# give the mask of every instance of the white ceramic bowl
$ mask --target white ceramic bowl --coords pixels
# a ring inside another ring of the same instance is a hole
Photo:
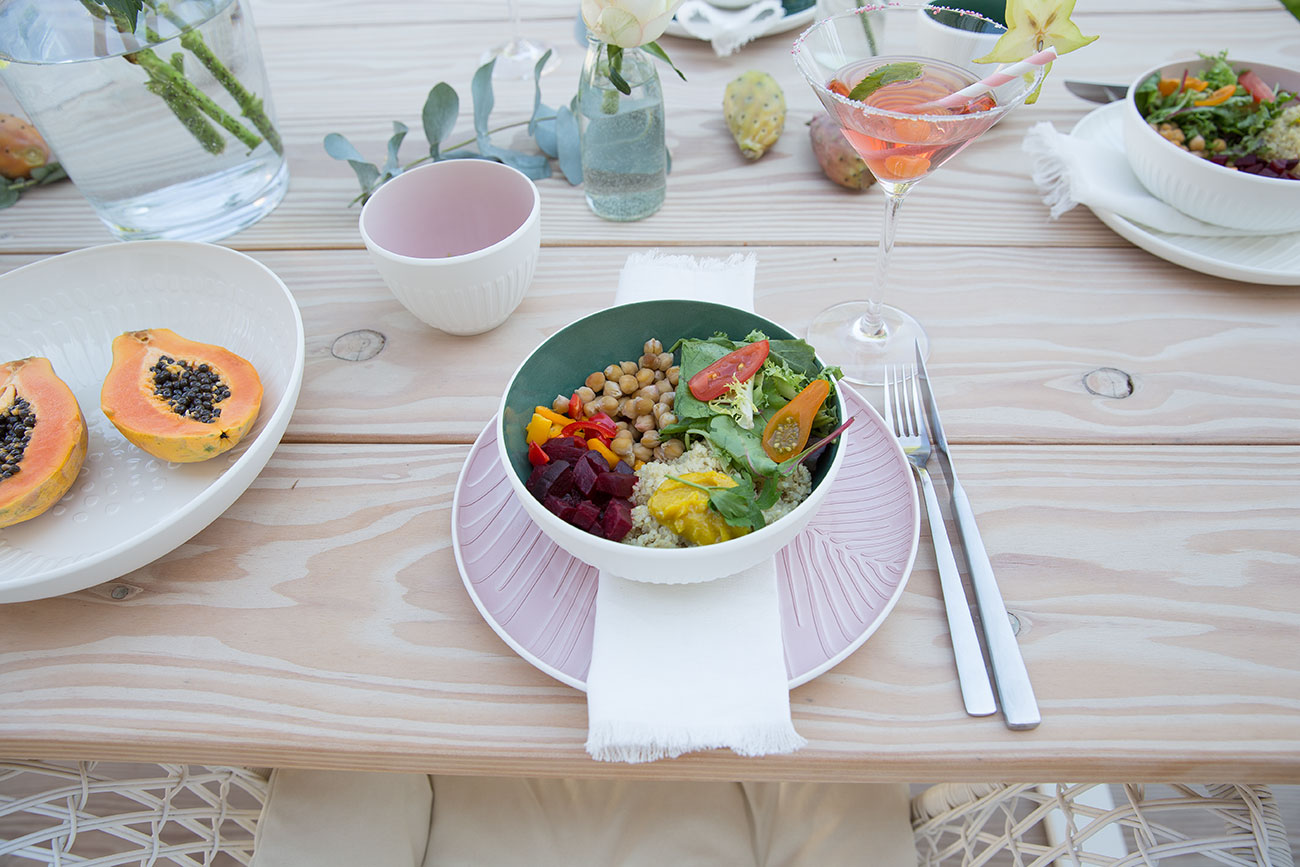
[[[1212,224],[1248,231],[1279,232],[1300,230],[1300,181],[1256,176],[1218,165],[1183,150],[1166,140],[1150,126],[1138,111],[1134,96],[1138,87],[1153,74],[1181,78],[1185,69],[1194,75],[1207,63],[1198,57],[1163,64],[1146,71],[1130,85],[1123,114],[1123,126],[1125,149],[1130,166],[1143,185],[1151,194],[1186,214]],[[1300,92],[1300,71],[1229,57],[1235,69],[1253,69],[1269,85]]]
[[[459,159],[436,162],[401,174],[381,186],[364,205],[358,225],[373,262],[393,294],[413,315],[432,326],[455,335],[478,334],[499,326],[518,307],[531,283],[540,247],[540,197],[534,183],[515,168],[483,159]]]
[[[613,574],[644,582],[673,584],[698,583],[730,575],[760,563],[791,542],[817,512],[845,458],[839,440],[826,447],[814,475],[814,486],[808,498],[787,515],[757,531],[719,544],[677,549],[652,549],[610,541],[578,529],[547,510],[524,486],[529,470],[523,431],[535,405],[548,405],[557,393],[579,386],[588,373],[620,360],[639,357],[643,341],[656,336],[668,347],[680,337],[707,337],[720,330],[739,337],[757,327],[773,338],[792,336],[785,328],[754,314],[707,302],[665,300],[635,303],[608,308],[572,323],[539,345],[518,368],[504,394],[498,416],[498,450],[510,484],[525,511],[548,537],[576,558]],[[844,399],[837,384],[834,395],[842,408]]]

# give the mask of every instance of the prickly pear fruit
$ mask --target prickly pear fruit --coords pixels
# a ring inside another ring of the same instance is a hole
[[[783,130],[786,116],[786,104],[782,89],[769,74],[751,69],[728,84],[725,90],[723,104],[726,122],[743,155],[749,160],[757,160],[777,141]]]
[[[45,165],[50,159],[50,149],[35,128],[20,118],[7,114],[0,114],[0,176],[13,180],[30,177],[31,170]]]
[[[874,183],[875,179],[860,156],[852,147],[833,118],[827,114],[820,114],[810,122],[810,134],[813,152],[826,176],[839,185],[854,190],[864,190]]]

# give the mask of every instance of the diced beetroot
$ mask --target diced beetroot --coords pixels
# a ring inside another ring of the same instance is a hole
[[[607,493],[615,498],[627,498],[631,496],[637,482],[637,476],[621,474],[614,472],[607,472],[598,476],[595,481],[595,486],[597,490]]]
[[[570,509],[570,504],[564,499],[553,494],[549,494],[542,501],[545,508],[554,514],[562,518]]]
[[[569,522],[585,531],[592,531],[600,517],[600,509],[594,504],[589,501],[583,501],[576,506],[570,518]]]
[[[547,465],[538,465],[533,467],[529,477],[525,483],[526,488],[529,492],[533,492],[544,472]]]
[[[601,474],[594,468],[590,462],[584,459],[577,462],[574,467],[574,488],[584,497],[590,498],[594,486]]]
[[[573,486],[573,471],[569,462],[562,460],[553,459],[548,463],[536,468],[542,471],[539,476],[534,469],[535,479],[532,475],[526,486],[530,493],[538,499],[544,502],[548,495],[563,497]]]
[[[609,466],[605,458],[599,453],[594,450],[588,450],[585,456],[585,460],[598,475],[609,472]]]
[[[635,475],[635,471],[629,464],[621,460],[614,467],[613,472],[620,474]]]
[[[1259,163],[1261,161],[1253,154],[1247,154],[1236,159],[1236,166],[1239,168],[1248,168]]]
[[[1275,159],[1268,162],[1268,168],[1279,175],[1287,171],[1289,167],[1287,166],[1286,161],[1279,159]]]
[[[605,508],[602,518],[602,530],[605,538],[617,542],[622,540],[632,529],[631,505],[630,501],[623,499],[611,499]]]
[[[1207,158],[1212,162],[1221,166],[1226,166],[1229,158],[1225,155],[1221,154],[1217,154]]]
[[[542,447],[543,451],[553,460],[563,460],[575,465],[584,456],[588,449],[585,442],[572,437],[556,437],[546,442]]]
[[[1275,178],[1280,177],[1280,174],[1269,167],[1266,166],[1257,173],[1260,177],[1266,177]]]

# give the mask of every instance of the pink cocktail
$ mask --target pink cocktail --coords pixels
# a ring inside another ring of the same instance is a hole
[[[963,150],[1013,108],[1023,102],[1042,79],[1041,68],[1028,76],[1017,76],[998,87],[959,99],[951,108],[938,102],[974,84],[995,67],[975,73],[974,57],[987,51],[987,39],[967,38],[1000,30],[1001,26],[974,13],[931,6],[917,0],[869,6],[820,21],[801,35],[792,49],[796,64],[886,193],[886,210],[877,257],[873,300],[839,303],[819,313],[810,325],[808,339],[829,363],[839,365],[852,382],[882,384],[886,365],[911,362],[917,345],[928,356],[928,338],[917,320],[900,309],[879,303],[885,289],[899,206],[911,187]]]

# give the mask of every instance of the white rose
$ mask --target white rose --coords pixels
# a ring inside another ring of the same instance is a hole
[[[634,48],[656,40],[661,36],[678,8],[685,0],[581,0],[581,9],[584,22],[593,35],[602,42],[626,48]]]

